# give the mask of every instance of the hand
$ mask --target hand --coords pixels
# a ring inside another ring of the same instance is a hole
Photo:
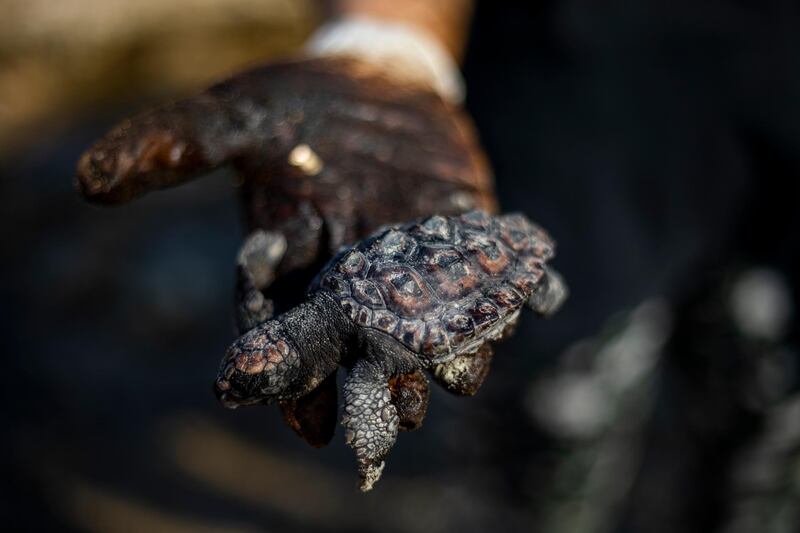
[[[419,84],[405,83],[384,70],[356,60],[340,58],[316,58],[264,66],[236,76],[186,100],[175,102],[123,121],[85,153],[78,164],[77,185],[82,194],[91,201],[110,204],[126,202],[153,190],[177,185],[223,165],[231,164],[242,178],[241,194],[250,233],[238,259],[237,318],[242,333],[299,301],[312,277],[341,245],[363,237],[381,225],[406,221],[435,213],[452,214],[475,208],[495,211],[492,178],[470,122],[459,107],[447,103],[434,91]],[[325,444],[332,435],[336,417],[335,375],[306,397],[282,406],[290,424],[313,445]],[[415,403],[428,396],[415,385],[412,396]],[[419,408],[415,408],[414,420],[408,427],[420,425]]]

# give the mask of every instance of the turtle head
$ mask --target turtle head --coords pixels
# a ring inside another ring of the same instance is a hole
[[[300,361],[298,351],[286,330],[285,324],[272,320],[262,324],[243,335],[232,344],[222,361],[214,387],[217,397],[226,407],[233,408],[243,405],[262,403],[270,403],[285,394],[292,384],[292,376],[297,373]]]

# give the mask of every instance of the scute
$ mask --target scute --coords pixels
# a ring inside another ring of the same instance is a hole
[[[474,255],[483,270],[488,274],[493,276],[502,275],[508,268],[512,261],[511,253],[503,242],[499,239],[492,239],[489,235],[470,232],[464,240],[464,248],[472,255]]]
[[[376,284],[372,281],[359,279],[352,282],[352,293],[357,301],[373,309],[380,309],[385,307],[384,301]]]
[[[395,229],[391,229],[373,243],[370,251],[377,255],[376,260],[387,261],[395,261],[405,259],[412,251],[415,244],[413,239],[405,232]]]
[[[401,320],[397,330],[399,340],[413,351],[418,353],[420,349],[425,329],[425,323],[421,320]]]
[[[523,215],[514,213],[501,217],[500,234],[504,241],[516,251],[524,250],[529,248],[535,232],[535,227]]]
[[[479,281],[478,273],[465,257],[453,247],[425,247],[420,250],[418,257],[418,267],[424,272],[436,294],[444,301],[452,301],[465,295],[474,289]]]
[[[435,241],[450,241],[452,234],[449,222],[445,217],[439,216],[433,216],[421,223],[416,230],[415,233],[424,240]]]
[[[472,306],[469,312],[475,328],[476,333],[480,334],[486,331],[498,321],[500,317],[498,309],[490,299],[486,298],[479,298]]]
[[[492,218],[486,213],[482,211],[472,211],[462,215],[459,217],[462,223],[466,226],[484,231],[488,230],[492,222]]]
[[[524,299],[517,289],[509,284],[505,283],[487,291],[487,296],[496,304],[499,310],[515,309],[524,304]]]
[[[373,320],[372,327],[373,327],[386,333],[394,334],[400,321],[396,314],[387,310],[378,310],[373,313]]]
[[[363,254],[356,250],[352,250],[345,254],[337,266],[337,270],[343,274],[349,276],[355,276],[365,271],[368,264]]]
[[[360,306],[356,315],[355,321],[357,325],[364,326],[372,326],[372,319],[373,315],[372,310],[365,306]]]
[[[541,283],[545,264],[553,254],[554,243],[547,233],[521,215],[492,216],[477,211],[454,217],[433,216],[419,222],[379,230],[367,239],[340,254],[321,274],[315,287],[327,291],[340,303],[345,314],[357,324],[386,333],[420,356],[435,362],[446,360],[456,354],[474,350],[485,339],[497,338],[518,315],[521,307]]]
[[[458,345],[471,338],[475,332],[475,327],[471,316],[465,312],[460,310],[453,310],[446,314],[443,320],[444,326],[450,341],[451,346]]]
[[[434,304],[433,296],[427,284],[417,272],[409,266],[399,265],[391,265],[384,267],[376,267],[371,276],[380,288],[387,306],[391,310],[401,317],[411,318],[420,316]]]
[[[452,263],[463,261],[463,256],[453,247],[449,246],[445,247],[441,246],[438,247],[426,246],[420,249],[418,260],[420,264],[432,271],[449,267]]]
[[[345,313],[351,320],[355,321],[357,315],[360,308],[356,301],[351,298],[344,298],[340,300],[340,305]]]

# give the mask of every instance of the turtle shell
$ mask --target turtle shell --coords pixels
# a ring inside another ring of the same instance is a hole
[[[326,266],[312,285],[312,290],[325,290],[338,302],[347,316],[359,326],[373,328],[390,335],[424,359],[437,363],[445,361],[456,355],[475,351],[484,341],[499,338],[506,326],[517,320],[520,309],[544,276],[544,264],[554,256],[554,242],[545,231],[520,214],[492,216],[480,211],[472,211],[463,215],[451,217],[435,216],[409,224],[380,229],[364,240],[342,251]]]

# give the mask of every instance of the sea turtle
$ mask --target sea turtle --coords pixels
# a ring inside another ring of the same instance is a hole
[[[342,245],[361,239],[382,225],[437,214],[457,214],[473,209],[495,210],[491,173],[476,138],[471,122],[461,109],[446,102],[432,90],[404,84],[363,62],[339,57],[290,61],[257,67],[215,85],[195,96],[159,107],[122,121],[83,155],[78,165],[77,187],[88,200],[108,204],[126,202],[149,191],[177,185],[225,164],[235,168],[239,177],[249,236],[238,254],[236,304],[238,331],[242,333],[300,302],[311,279]],[[336,423],[336,384],[333,376],[305,397],[280,402],[288,423],[313,446],[328,443]],[[394,398],[419,402],[419,375],[396,380]]]
[[[395,441],[399,427],[415,414],[412,406],[403,414],[392,401],[392,379],[428,369],[446,389],[459,394],[473,394],[484,380],[492,354],[489,342],[500,339],[516,324],[523,304],[544,316],[555,312],[567,296],[561,277],[545,264],[554,256],[554,243],[545,231],[519,214],[492,216],[479,210],[456,217],[433,216],[413,223],[381,229],[364,240],[341,251],[316,277],[303,304],[249,331],[232,345],[222,361],[215,386],[219,399],[228,407],[293,398],[305,394],[331,375],[341,363],[349,370],[344,386],[344,436],[357,455],[362,490],[369,490],[381,474],[385,457]]]

